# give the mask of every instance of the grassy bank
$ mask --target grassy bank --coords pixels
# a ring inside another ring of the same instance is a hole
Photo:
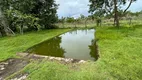
[[[49,61],[45,60],[41,61],[33,61],[21,71],[17,72],[17,74],[22,73],[29,73],[28,80],[141,80],[142,78],[142,45],[141,47],[142,41],[142,27],[140,24],[139,26],[127,27],[122,27],[118,29],[117,29],[113,27],[100,27],[96,28],[96,37],[98,40],[99,49],[100,53],[100,59],[96,62],[94,62],[90,61],[84,64],[79,64],[81,65],[75,64],[67,64],[65,65],[58,62]]]
[[[45,31],[33,32],[27,33],[23,35],[18,35],[14,37],[10,37],[0,38],[0,61],[10,58],[16,57],[16,53],[25,51],[27,49],[34,45],[46,40],[54,37],[67,31],[69,31],[69,29],[55,29],[51,30],[47,30]]]
[[[128,27],[123,27],[119,29],[106,27],[107,28],[98,28],[97,31],[97,35],[96,33],[98,40],[99,38],[98,46],[99,44],[100,53],[100,57],[101,57],[99,61],[98,62],[102,69],[106,70],[106,72],[110,75],[107,77],[111,77],[113,79],[126,80],[141,80],[142,78],[142,59],[142,45],[141,47],[142,41],[142,26],[140,25],[136,25],[138,26]]]

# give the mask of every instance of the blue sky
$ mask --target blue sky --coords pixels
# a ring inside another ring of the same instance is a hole
[[[59,8],[57,13],[59,17],[63,17],[61,16],[65,17],[69,16],[70,17],[75,17],[75,18],[79,16],[81,15],[79,14],[82,14],[86,16],[90,13],[88,13],[89,8],[88,3],[89,5],[89,0],[55,0],[58,5],[59,3]],[[142,10],[142,0],[137,0],[137,2],[132,3],[131,7],[128,9],[134,12]]]

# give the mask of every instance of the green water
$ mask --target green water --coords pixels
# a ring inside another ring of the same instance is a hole
[[[56,37],[39,44],[29,49],[28,52],[36,54],[50,56],[59,57],[70,58],[82,60],[96,60],[98,59],[98,55],[96,49],[95,40],[94,42],[95,36],[94,37],[95,33],[95,30],[93,29],[87,29],[85,30],[77,30],[71,31]]]

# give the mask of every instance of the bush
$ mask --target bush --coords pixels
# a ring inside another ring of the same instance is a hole
[[[14,31],[19,31],[16,29],[20,28],[19,29],[27,27],[28,32],[29,31],[34,30],[39,30],[40,29],[40,25],[38,23],[39,19],[30,14],[24,14],[19,11],[15,10],[7,10],[6,12],[6,16],[10,25],[10,28]]]

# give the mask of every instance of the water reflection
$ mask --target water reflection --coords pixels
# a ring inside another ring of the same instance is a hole
[[[49,40],[35,46],[28,50],[28,52],[42,55],[47,55],[59,57],[64,57],[65,50],[60,46],[61,41],[61,37],[57,37],[53,38]]]
[[[96,42],[93,38],[92,43],[92,44],[88,46],[90,50],[90,54],[92,58],[93,57],[96,59],[94,60],[98,60],[99,56],[98,53],[97,49],[98,51],[98,45],[97,47]]]
[[[77,59],[90,60],[97,60],[98,58],[98,56],[96,52],[96,48],[95,44],[94,37],[95,30],[94,29],[91,29],[87,30],[76,30],[68,32],[57,37],[56,37],[44,42],[29,49],[28,52],[32,53],[36,53],[37,54],[50,56],[61,57]]]

